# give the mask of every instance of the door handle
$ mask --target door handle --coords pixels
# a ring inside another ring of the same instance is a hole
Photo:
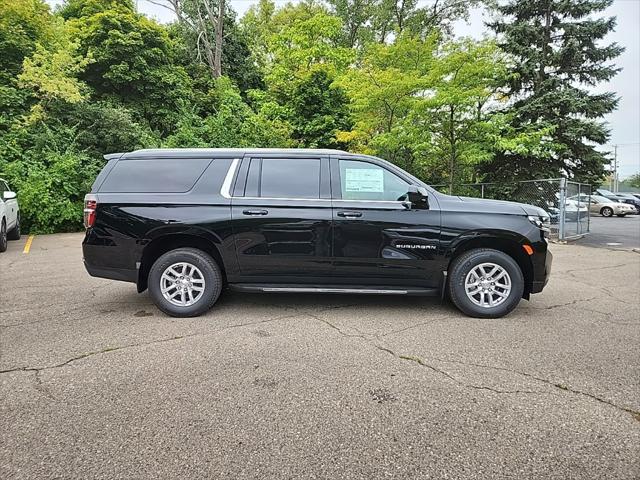
[[[243,214],[245,215],[252,216],[263,216],[268,214],[268,211],[263,209],[259,209],[257,210],[243,210]]]
[[[352,211],[340,211],[336,213],[338,216],[346,218],[357,218],[362,216],[362,212]]]

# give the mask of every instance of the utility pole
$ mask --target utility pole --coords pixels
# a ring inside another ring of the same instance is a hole
[[[613,163],[614,163],[613,167],[614,171],[613,176],[613,191],[614,193],[618,193],[618,167],[617,154],[618,144],[614,145],[614,159]]]

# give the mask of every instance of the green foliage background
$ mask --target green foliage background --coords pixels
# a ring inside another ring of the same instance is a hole
[[[618,72],[612,62],[622,50],[617,45],[597,45],[616,21],[598,16],[611,0],[513,0],[496,8],[498,41],[453,38],[453,23],[483,1],[444,0],[422,7],[414,0],[306,0],[277,8],[271,0],[259,0],[241,19],[227,6],[224,21],[222,76],[214,79],[202,58],[197,37],[180,21],[164,26],[136,12],[133,0],[68,0],[53,13],[43,0],[15,0],[0,3],[0,173],[19,194],[23,229],[40,234],[81,229],[83,197],[104,164],[102,154],[148,147],[284,147],[339,148],[382,156],[428,182],[449,184],[563,176],[598,182],[608,159],[592,147],[607,142],[608,130],[600,119],[618,103],[614,94],[590,95],[588,88]],[[183,0],[184,13],[193,15],[204,2],[215,8],[218,0]]]

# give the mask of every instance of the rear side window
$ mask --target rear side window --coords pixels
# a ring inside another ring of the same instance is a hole
[[[209,164],[212,159],[147,159],[143,160],[120,160],[113,168],[100,188],[100,192],[107,193],[183,193],[190,190]]]
[[[320,198],[320,171],[321,163],[320,159],[305,158],[301,159],[285,159],[267,158],[261,160],[260,173],[260,180],[258,190],[258,196],[265,198],[302,198],[315,199]],[[251,168],[252,172],[257,161],[253,158]],[[250,186],[248,181],[248,191]]]

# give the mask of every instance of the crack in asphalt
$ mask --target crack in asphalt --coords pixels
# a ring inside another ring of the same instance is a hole
[[[340,328],[332,323],[315,315],[308,314],[308,316],[319,321],[333,329],[343,336],[349,338],[357,337],[362,339],[379,350],[388,354],[398,359],[412,362],[417,364],[443,376],[451,380],[460,386],[477,390],[487,390],[499,394],[551,394],[553,393],[530,390],[504,390],[486,386],[467,383],[454,376],[448,372],[432,365],[417,356],[400,354],[385,346],[371,342],[371,337],[364,334],[350,334],[345,332]],[[445,363],[452,363],[480,368],[491,369],[510,373],[526,377],[545,384],[563,392],[568,392],[579,396],[583,396],[615,408],[621,411],[631,414],[633,418],[640,421],[640,412],[628,407],[620,405],[599,396],[570,387],[561,383],[552,381],[527,372],[520,371],[508,368],[489,365],[466,362],[458,360],[449,360],[432,357],[433,360]]]
[[[505,390],[487,386],[463,382],[463,381],[446,371],[436,367],[426,362],[422,359],[416,356],[410,355],[401,355],[388,348],[375,345],[375,347],[399,359],[412,362],[429,369],[451,380],[462,387],[478,390],[487,390],[499,394],[549,394],[549,392],[544,392],[528,390],[522,390],[518,389],[514,390]]]
[[[562,307],[568,306],[575,305],[579,303],[586,302],[599,299],[602,296],[596,296],[584,299],[577,299],[567,302],[559,304],[555,304],[546,306],[542,306],[538,307],[539,306],[530,305],[530,309],[531,308],[538,310],[549,310]]]
[[[312,314],[306,315],[328,326],[339,333],[342,336],[348,338],[361,338],[376,348],[393,356],[402,360],[407,360],[412,361],[430,369],[435,372],[445,376],[459,385],[473,389],[486,390],[504,394],[509,393],[542,394],[546,394],[549,392],[541,392],[522,390],[501,390],[481,385],[469,384],[463,382],[445,371],[428,364],[421,359],[417,357],[405,355],[400,355],[387,347],[371,342],[370,336],[363,333],[354,334],[345,332],[339,327],[327,320]],[[379,338],[376,334],[372,336]]]
[[[408,331],[426,325],[433,323],[437,321],[449,319],[457,317],[454,315],[448,315],[439,317],[423,322],[416,324],[401,329],[393,330],[382,334],[378,337],[385,337]]]
[[[627,262],[625,263],[617,264],[613,265],[609,265],[600,267],[594,267],[583,269],[578,269],[566,270],[561,273],[565,274],[569,274],[570,275],[574,273],[587,272],[597,271],[628,266],[630,264]]]
[[[458,360],[449,360],[432,357],[434,360],[446,363],[452,363],[480,368],[490,369],[502,371],[523,376],[545,384],[560,390],[587,397],[625,412],[629,413],[637,419],[640,419],[640,412],[624,406],[620,405],[596,395],[573,388],[566,385],[549,380],[530,373],[504,367],[466,362]],[[399,358],[414,361],[435,371],[439,371],[439,369],[425,363],[419,358],[393,354]],[[535,392],[522,391],[513,393],[544,393],[542,392]],[[392,352],[389,348],[384,350],[388,352]]]
[[[251,326],[297,317],[297,315],[283,315],[254,322],[235,324],[204,332],[199,332],[154,340],[146,342],[142,342],[112,347],[108,347],[100,350],[84,353],[68,359],[62,363],[37,367],[24,366],[11,368],[10,369],[0,370],[0,374],[19,372],[36,372],[38,381],[42,384],[41,380],[38,376],[42,371],[66,367],[75,362],[93,356],[133,348],[165,343],[188,338],[200,336],[205,336],[233,329],[247,326]]]

